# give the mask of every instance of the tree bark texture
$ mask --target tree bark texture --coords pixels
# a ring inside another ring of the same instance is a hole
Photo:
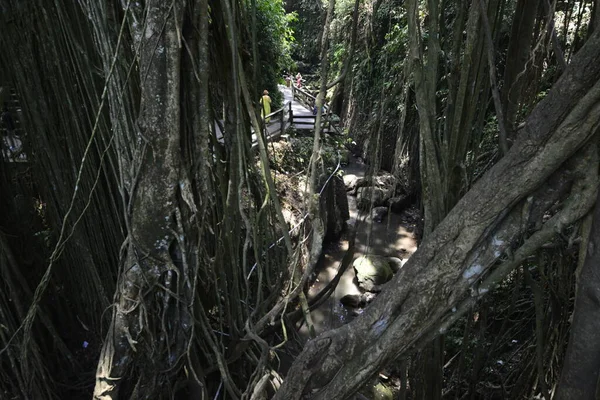
[[[519,104],[526,81],[525,76],[525,68],[531,52],[531,44],[533,37],[533,32],[539,0],[519,0],[517,4],[512,26],[509,45],[507,52],[506,65],[504,75],[504,82],[501,93],[502,104],[505,115],[506,126],[508,130],[508,135],[509,145],[513,138],[515,129],[514,125],[516,118]]]
[[[438,29],[439,13],[436,0],[428,1],[430,8],[430,41],[427,54],[427,65],[422,64],[424,58],[419,25],[417,0],[409,0],[407,4],[410,53],[409,57],[414,75],[416,102],[419,109],[421,178],[423,205],[425,217],[425,234],[429,233],[442,219],[445,213],[444,198],[442,194],[435,193],[435,188],[442,188],[441,170],[439,161],[440,157],[435,141],[437,108],[436,91],[438,78],[439,50]]]
[[[596,33],[587,42],[549,93],[533,110],[510,151],[480,179],[449,213],[384,290],[362,315],[349,324],[325,333],[308,343],[303,352],[295,361],[275,399],[343,399],[355,392],[361,384],[374,375],[388,362],[408,352],[421,340],[436,336],[444,319],[451,319],[453,306],[459,301],[484,295],[486,291],[477,289],[478,280],[487,274],[509,247],[517,244],[522,235],[522,221],[512,222],[512,230],[505,225],[511,221],[506,216],[521,214],[522,202],[535,191],[597,132],[600,125],[597,115],[600,111],[600,34]],[[581,185],[588,196],[572,195],[581,200],[574,202],[576,218],[582,218],[591,207],[589,191],[595,189],[595,185]],[[508,236],[502,232],[514,232]]]
[[[177,203],[176,193],[180,186],[179,178],[180,162],[180,66],[181,58],[179,28],[182,24],[181,15],[169,2],[151,0],[147,6],[147,22],[142,33],[139,60],[141,99],[138,121],[137,144],[140,160],[130,194],[131,200],[130,228],[126,258],[119,282],[112,322],[105,340],[97,370],[94,399],[118,399],[119,383],[135,357],[148,357],[148,372],[155,369],[151,364],[161,364],[160,370],[172,368],[183,351],[179,337],[189,334],[189,321],[185,322],[186,316],[175,321],[170,314],[171,301],[170,294],[178,291],[176,282],[180,273],[171,256],[173,246],[177,246],[174,231],[174,214]],[[141,378],[135,392],[141,397],[152,392],[157,382]],[[151,359],[153,353],[161,354],[157,349],[165,346],[170,347],[170,357],[166,360]],[[146,297],[149,291],[156,290],[159,283],[168,290],[158,292],[154,298]],[[151,337],[147,332],[153,332],[157,337]]]
[[[574,399],[587,400],[599,399],[600,393],[600,207],[597,199],[594,213],[590,237],[581,274],[578,280],[571,332],[565,360],[555,399],[560,400]]]

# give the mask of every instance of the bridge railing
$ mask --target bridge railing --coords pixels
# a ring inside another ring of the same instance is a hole
[[[322,127],[328,130],[329,133],[333,132],[340,134],[341,132],[338,125],[339,121],[339,117],[331,112],[329,107],[326,103],[323,107],[323,112]],[[316,104],[316,97],[303,89],[298,87],[292,83],[292,88],[293,98],[303,104],[311,110],[313,110]],[[298,116],[294,117],[296,121],[303,119],[308,120],[312,120],[313,126],[315,122],[315,115],[311,116]]]
[[[315,115],[298,114],[294,115],[292,101],[288,101],[280,108],[266,115],[263,121],[270,121],[263,124],[263,133],[268,142],[282,135],[285,131],[288,125],[298,124],[301,125],[312,125],[314,130],[315,119]],[[324,132],[341,134],[338,127],[339,117],[331,113],[328,105],[324,105],[324,112],[321,126]],[[292,85],[293,99],[298,101],[311,110],[314,109],[316,102],[316,97],[302,89]]]
[[[316,103],[316,97],[301,88],[297,87],[296,85],[292,84],[292,88],[293,98],[300,102],[312,110]]]
[[[268,124],[265,124],[265,129],[272,125],[271,122],[274,121],[278,121],[280,125],[280,129],[277,135],[281,135],[285,130],[286,120],[286,116],[291,125],[293,121],[292,101],[288,101],[288,102],[284,104],[281,108],[270,113],[265,116],[265,121],[270,120]],[[273,137],[273,134],[269,135]]]
[[[280,108],[266,115],[263,121],[262,128],[262,132],[264,139],[268,142],[281,136],[285,131],[287,127],[287,123],[292,124],[293,120],[292,102],[288,101]],[[254,149],[258,147],[258,142],[254,140],[251,146]],[[276,125],[275,129],[271,128]],[[269,119],[269,123],[265,122]]]

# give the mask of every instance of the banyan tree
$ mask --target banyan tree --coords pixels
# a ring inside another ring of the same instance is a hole
[[[389,364],[398,363],[415,371],[413,398],[442,398],[444,381],[457,381],[455,374],[444,380],[444,335],[459,321],[465,324],[465,339],[470,337],[473,318],[493,289],[519,277],[530,289],[536,335],[530,374],[512,378],[505,395],[531,393],[562,399],[591,399],[596,395],[600,364],[598,242],[600,222],[596,209],[600,115],[600,42],[598,1],[467,1],[367,0],[318,2],[267,0],[0,0],[0,95],[18,121],[22,158],[3,151],[0,179],[0,399],[95,398],[349,399]],[[327,96],[348,130],[356,132],[371,170],[385,168],[414,180],[416,204],[424,210],[424,234],[418,250],[359,318],[301,344],[294,339],[299,324],[312,325],[311,313],[320,301],[305,296],[327,235],[319,203],[325,182],[321,147],[326,133],[319,129]],[[284,6],[298,12],[305,42],[301,50],[314,64],[318,86],[313,152],[305,172],[303,219],[293,236],[284,216],[257,103],[263,88],[276,89],[275,43],[285,32]],[[579,257],[559,264],[545,261],[558,236],[561,248],[578,245]],[[543,308],[550,303],[561,312],[554,332],[543,319]],[[475,373],[466,392],[474,398]],[[466,356],[456,353],[461,371]],[[401,396],[407,395],[404,375]]]

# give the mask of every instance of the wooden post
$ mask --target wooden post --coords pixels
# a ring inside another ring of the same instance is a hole
[[[261,133],[265,139],[266,142],[268,139],[268,125],[266,121],[267,117],[266,113],[262,119],[262,123],[261,128],[262,126],[262,131]]]
[[[285,108],[282,108],[281,111],[280,124],[280,128],[281,136],[284,132],[285,124],[284,118],[285,114]]]
[[[288,103],[289,107],[289,118],[290,126],[293,125],[293,112],[292,103],[291,101]]]

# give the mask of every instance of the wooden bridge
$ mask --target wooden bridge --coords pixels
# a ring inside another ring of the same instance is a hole
[[[316,101],[316,97],[304,90],[293,85],[289,88],[280,84],[279,88],[284,96],[284,106],[266,116],[270,121],[264,128],[267,141],[276,140],[291,127],[300,131],[310,131],[314,132],[316,115],[312,114]],[[10,150],[7,136],[4,132],[0,132],[0,156],[4,161],[13,162],[17,161],[26,162],[28,157],[22,151],[22,144],[20,139],[24,133],[20,125],[20,105],[15,91],[0,87],[0,91],[5,103],[9,105],[17,126],[16,132],[18,136],[15,144],[18,150],[15,154]],[[329,112],[329,107],[325,104],[321,125],[321,133],[340,134],[339,123],[339,117]],[[218,141],[223,142],[222,123],[215,122],[215,130]],[[252,134],[252,148],[258,147],[256,132]]]
[[[280,84],[279,89],[284,95],[284,107],[274,111],[265,117],[271,120],[265,127],[268,139],[272,140],[284,133],[290,126],[297,130],[307,130],[314,131],[316,115],[312,114],[316,103],[316,98],[308,92],[293,85],[289,88]],[[325,104],[321,122],[321,132],[333,134],[340,134],[339,123],[339,117],[329,112],[329,107]],[[253,136],[253,142],[256,140]]]
[[[280,90],[284,96],[284,105],[280,108],[265,116],[270,122],[264,126],[267,141],[277,140],[282,135],[291,127],[300,131],[310,131],[314,132],[316,116],[313,113],[316,100],[315,96],[302,89],[293,86],[289,88],[283,85],[279,85]],[[321,132],[332,134],[341,134],[339,127],[339,117],[329,112],[329,107],[325,104],[321,125]],[[215,122],[215,131],[219,142],[223,143],[222,123]],[[253,130],[252,139],[252,148],[257,148],[258,144],[256,134]]]

